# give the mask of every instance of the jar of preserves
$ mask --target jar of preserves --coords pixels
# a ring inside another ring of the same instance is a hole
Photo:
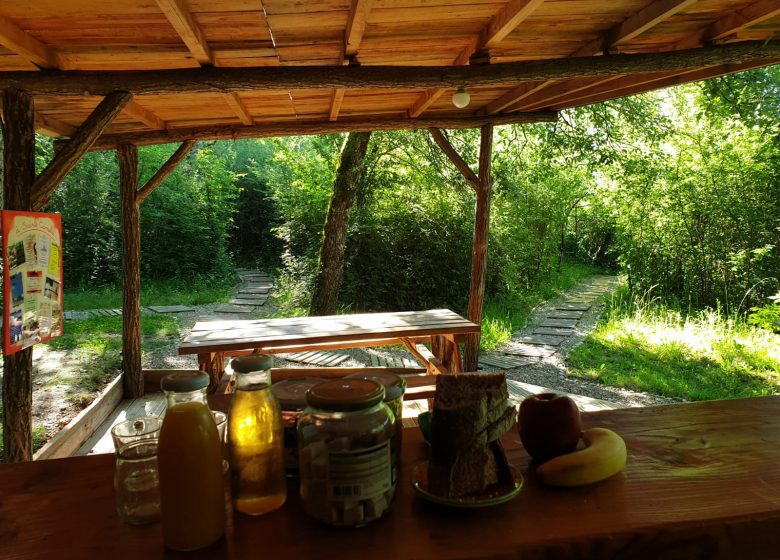
[[[393,466],[392,477],[395,483],[400,467],[400,458],[402,446],[402,439],[403,427],[402,423],[403,407],[403,399],[406,388],[406,381],[400,376],[387,372],[372,371],[352,374],[346,378],[367,379],[375,381],[383,385],[385,389],[385,395],[384,402],[390,409],[393,414],[394,420],[394,433],[393,444],[391,449]]]
[[[395,488],[392,473],[391,449],[394,430],[393,415],[384,403],[384,386],[372,380],[346,379],[326,381],[313,386],[306,395],[308,405],[298,423],[300,491],[304,509],[311,517],[333,526],[359,526],[381,517],[391,502]]]
[[[217,541],[224,535],[226,520],[222,463],[222,446],[214,419],[206,402],[206,390],[210,381],[207,374],[175,373],[162,378],[161,385],[167,399],[167,409],[160,432],[157,457],[160,493],[160,504],[163,538],[167,547],[177,550],[193,550],[205,547]]]
[[[287,379],[273,383],[271,388],[279,403],[282,416],[284,440],[284,463],[287,473],[298,474],[297,423],[306,406],[306,392],[313,386],[325,380],[319,378],[309,377]]]
[[[283,455],[283,428],[280,408],[276,398],[270,388],[270,371],[272,360],[271,356],[257,354],[235,358],[230,363],[237,376],[235,390],[228,414],[227,436],[231,478],[232,503],[235,510],[250,515],[260,515],[276,510],[286,502],[287,494]]]

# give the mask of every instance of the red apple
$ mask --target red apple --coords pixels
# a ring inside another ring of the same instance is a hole
[[[581,434],[580,413],[576,404],[571,398],[553,393],[543,393],[525,398],[521,404],[518,417],[520,437],[525,449],[535,461],[542,463],[554,457],[574,451],[579,441]]]

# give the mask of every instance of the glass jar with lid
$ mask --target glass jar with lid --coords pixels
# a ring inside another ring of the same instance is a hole
[[[372,380],[346,379],[325,381],[310,388],[306,395],[308,406],[298,423],[300,491],[304,509],[311,517],[333,526],[359,526],[381,517],[391,502],[395,488],[392,473],[391,449],[394,430],[393,415],[384,403],[384,386]]]
[[[298,467],[297,423],[307,405],[306,400],[306,392],[315,385],[324,381],[322,378],[308,377],[286,379],[273,383],[271,389],[279,402],[284,430],[284,463],[286,471],[291,474],[297,474]]]

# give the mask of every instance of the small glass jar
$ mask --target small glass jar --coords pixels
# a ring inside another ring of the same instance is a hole
[[[236,388],[228,414],[228,425],[227,436],[231,475],[232,502],[235,510],[248,515],[260,515],[276,510],[286,502],[287,488],[284,467],[283,425],[279,404],[270,388],[270,371],[272,360],[271,356],[256,354],[233,359],[231,365],[236,375]]]
[[[160,433],[158,452],[158,466],[160,486],[160,500],[163,540],[169,548],[182,551],[199,549],[214,543],[224,535],[226,522],[222,445],[214,419],[205,399],[210,378],[204,373],[174,373],[163,378],[161,385],[167,399],[167,409]]]
[[[146,439],[128,443],[120,447],[117,451],[114,484],[116,498],[117,512],[122,521],[129,524],[144,524],[159,520],[160,512],[160,502],[157,460],[157,452],[158,444],[156,439]]]
[[[290,474],[298,474],[298,466],[297,423],[306,406],[306,393],[311,387],[324,381],[320,378],[308,377],[286,379],[272,384],[271,388],[279,403],[281,409],[284,437],[284,463],[286,471]]]
[[[393,473],[392,478],[395,483],[400,467],[400,460],[402,445],[403,423],[402,425],[403,405],[403,399],[406,388],[406,381],[401,377],[392,373],[391,372],[365,372],[352,374],[346,377],[348,379],[367,379],[375,381],[383,385],[385,389],[385,395],[384,402],[390,409],[393,414],[394,420],[394,434],[392,450],[393,468]]]
[[[344,379],[322,382],[311,388],[306,395],[308,406],[298,423],[300,491],[304,509],[308,515],[324,523],[336,526],[360,526],[381,517],[391,502],[395,488],[392,473],[391,449],[394,430],[393,414],[384,403],[384,387],[375,381],[359,379]]]

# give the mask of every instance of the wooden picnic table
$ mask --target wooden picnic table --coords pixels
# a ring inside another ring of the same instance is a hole
[[[179,354],[197,354],[201,370],[210,373],[212,390],[218,385],[224,372],[224,359],[226,354],[235,355],[253,352],[268,354],[402,344],[432,373],[460,372],[462,367],[458,344],[465,342],[467,335],[479,333],[480,327],[446,308],[421,311],[377,313],[286,318],[258,320],[205,320],[197,322],[190,333],[181,343],[178,349]],[[434,358],[427,357],[415,347],[419,343],[430,343]]]
[[[686,558],[777,558],[780,554],[776,536],[780,530],[780,396],[583,413],[584,427],[610,427],[626,439],[630,459],[623,473],[590,487],[563,489],[545,487],[535,477],[514,430],[503,439],[509,458],[525,476],[525,487],[513,501],[486,509],[456,510],[430,504],[414,494],[410,481],[414,465],[427,456],[418,429],[408,429],[404,435],[401,472],[395,498],[385,517],[362,528],[341,530],[319,525],[304,514],[297,492],[297,479],[289,479],[289,501],[278,511],[256,518],[236,514],[230,517],[226,539],[209,549],[186,555],[190,558],[248,559],[253,558],[336,558],[340,560],[524,558]],[[0,556],[5,560],[51,558],[153,559],[183,556],[164,549],[159,524],[135,527],[122,524],[115,513],[112,483],[114,455],[96,455],[0,466]]]

